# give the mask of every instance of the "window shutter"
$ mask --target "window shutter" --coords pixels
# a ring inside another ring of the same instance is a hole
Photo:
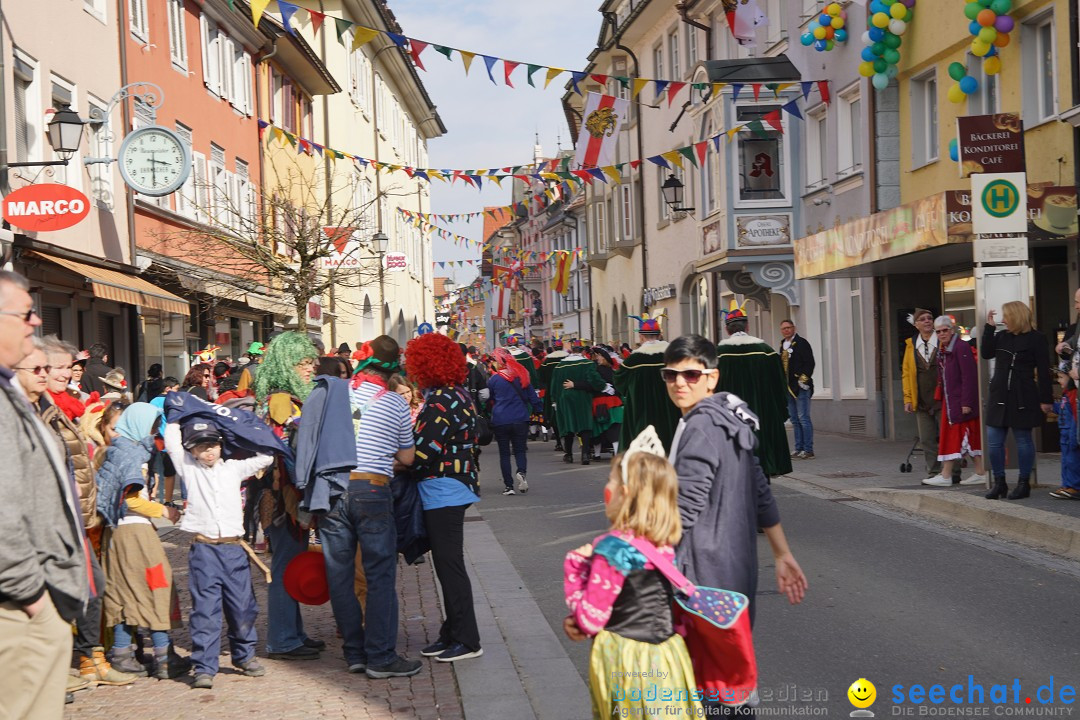
[[[200,26],[200,43],[204,85],[213,91],[211,80],[209,57],[210,37],[207,18],[201,13],[199,18]]]
[[[192,183],[193,187],[191,195],[195,206],[193,217],[200,222],[206,222],[208,217],[207,212],[208,207],[207,168],[207,160],[205,155],[201,153],[193,153],[193,178]]]

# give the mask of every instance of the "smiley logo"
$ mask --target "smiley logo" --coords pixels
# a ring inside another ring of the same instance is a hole
[[[854,707],[860,709],[865,709],[872,705],[876,699],[876,688],[871,682],[864,678],[860,678],[851,685],[848,689],[847,695],[849,700]]]

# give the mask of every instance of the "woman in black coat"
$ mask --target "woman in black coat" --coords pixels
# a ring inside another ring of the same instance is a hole
[[[983,359],[995,361],[984,419],[987,427],[988,451],[995,486],[985,497],[989,499],[998,499],[1007,493],[1010,500],[1027,498],[1030,494],[1029,480],[1035,457],[1032,429],[1041,424],[1052,408],[1052,388],[1049,370],[1049,346],[1044,335],[1034,329],[1031,310],[1025,303],[1013,301],[1005,304],[1002,309],[1004,332],[995,333],[995,311],[989,311],[983,335],[979,338],[980,354]],[[1004,465],[1004,443],[1010,427],[1016,442],[1019,468],[1018,485],[1008,494]]]

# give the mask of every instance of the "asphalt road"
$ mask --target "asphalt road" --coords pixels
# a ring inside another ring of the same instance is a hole
[[[896,716],[903,707],[894,707],[894,686],[943,684],[947,693],[953,684],[962,683],[966,701],[969,675],[985,689],[987,704],[992,684],[1007,684],[1011,704],[1014,678],[1020,680],[1020,707],[989,709],[989,715],[1040,710],[1036,690],[1054,679],[1056,694],[1063,684],[1080,684],[1080,564],[935,523],[782,478],[773,482],[786,533],[811,586],[804,604],[792,607],[777,593],[771,554],[763,537],[759,545],[761,568],[755,635],[764,716],[769,708],[826,708],[832,717],[846,717],[853,708],[846,698],[849,684],[867,677],[877,687],[876,717]],[[529,493],[502,497],[496,448],[485,450],[482,477],[484,499],[479,508],[583,676],[587,677],[588,643],[571,643],[560,631],[566,612],[562,587],[563,554],[606,531],[601,492],[609,469],[607,460],[587,467],[563,464],[552,443],[530,443]],[[814,702],[787,702],[808,692]],[[916,716],[928,708],[903,703]]]

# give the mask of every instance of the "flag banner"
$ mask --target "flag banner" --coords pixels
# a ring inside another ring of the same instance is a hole
[[[555,271],[551,284],[551,288],[556,294],[564,295],[568,292],[570,279],[570,270],[573,258],[573,253],[566,251],[558,251],[552,255],[557,256]]]
[[[583,115],[584,119],[578,140],[575,161],[579,168],[588,169],[612,163],[617,142],[617,132],[628,115],[629,101],[612,96],[589,93]]]
[[[499,285],[493,289],[492,297],[493,301],[493,317],[501,319],[507,319],[509,314],[512,291],[503,286]]]

